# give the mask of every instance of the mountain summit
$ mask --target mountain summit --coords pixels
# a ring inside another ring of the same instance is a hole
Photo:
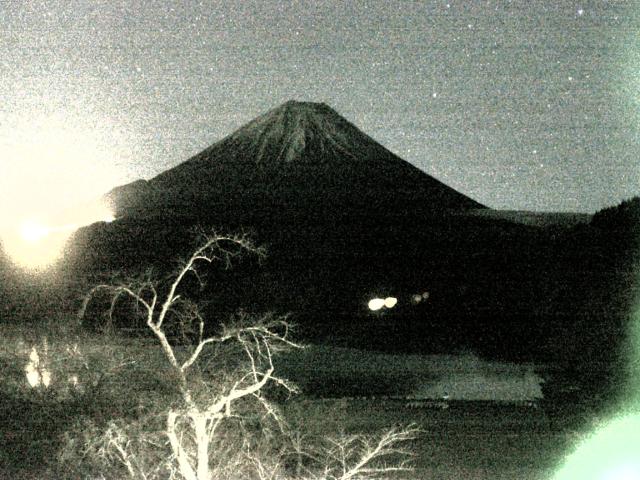
[[[420,211],[464,210],[483,206],[445,185],[397,156],[372,139],[325,104],[289,101],[251,121],[230,135],[181,164],[146,182],[138,182],[112,191],[110,195],[116,206],[118,216],[153,211],[157,209],[183,212],[221,207],[261,209],[271,205],[280,208],[304,208],[310,204],[334,208],[354,208],[359,209],[399,207],[405,210],[415,207]]]

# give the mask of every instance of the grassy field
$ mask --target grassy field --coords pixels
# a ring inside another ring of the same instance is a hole
[[[341,433],[374,433],[396,425],[416,424],[423,432],[409,447],[414,454],[415,470],[397,478],[430,479],[514,479],[546,479],[577,439],[576,430],[588,427],[589,418],[578,417],[573,405],[546,407],[542,400],[538,409],[508,402],[448,401],[446,410],[435,403],[413,403],[415,388],[432,378],[446,379],[447,369],[437,372],[444,363],[417,355],[407,357],[316,346],[281,359],[278,365],[293,380],[301,384],[304,393],[280,403],[285,414],[311,436],[335,435]],[[0,325],[0,364],[3,382],[0,391],[0,478],[47,478],[47,470],[60,450],[65,433],[82,417],[101,423],[116,418],[133,418],[170,398],[159,350],[147,341],[125,340],[81,333],[51,325],[37,328]],[[39,369],[51,369],[50,387],[30,387],[25,375],[34,347],[39,353]],[[504,369],[517,377],[518,368],[511,366],[491,366],[470,362],[484,376],[493,368]]]

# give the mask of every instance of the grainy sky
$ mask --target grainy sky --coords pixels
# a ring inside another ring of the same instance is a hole
[[[489,207],[507,209],[594,211],[640,193],[640,1],[591,0],[481,1],[236,1],[222,2],[117,0],[49,1],[3,0],[0,4],[0,199],[14,201],[26,192],[39,201],[59,203],[95,193],[137,178],[148,178],[183,161],[261,113],[289,99],[325,102],[402,158]]]

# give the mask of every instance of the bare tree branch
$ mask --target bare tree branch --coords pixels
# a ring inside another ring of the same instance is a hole
[[[393,466],[385,465],[376,466],[375,462],[392,455],[408,456],[409,452],[399,448],[398,444],[415,439],[421,431],[413,425],[411,425],[403,429],[394,428],[384,433],[376,440],[361,436],[352,436],[336,439],[329,439],[329,443],[333,446],[326,451],[327,459],[325,473],[321,478],[327,480],[350,480],[358,478],[375,478],[399,471],[407,471],[412,469],[403,461]]]
[[[246,250],[263,256],[263,250],[254,246],[245,236],[222,236],[214,234],[204,237],[202,243],[178,269],[171,279],[166,292],[160,302],[157,284],[152,281],[149,271],[141,278],[114,285],[100,284],[91,289],[84,297],[78,317],[82,322],[92,298],[103,290],[112,296],[108,312],[111,320],[120,297],[127,296],[132,300],[134,305],[143,307],[146,324],[157,339],[165,356],[179,379],[184,408],[173,409],[167,414],[166,434],[180,473],[186,480],[209,480],[208,445],[214,432],[222,420],[232,416],[231,403],[248,396],[253,396],[264,402],[258,393],[271,379],[288,388],[286,381],[273,378],[272,343],[294,346],[293,342],[287,339],[288,324],[268,318],[260,319],[252,325],[223,326],[220,335],[204,338],[204,320],[195,303],[181,297],[178,291],[187,275],[192,273],[201,286],[205,283],[197,268],[200,263],[222,262],[228,267],[232,259]],[[195,399],[187,375],[188,370],[197,362],[205,348],[211,344],[221,344],[234,339],[241,344],[250,364],[250,372],[239,379],[225,392],[216,397]],[[188,328],[195,323],[197,331],[197,342],[184,359],[180,362],[165,330],[165,325],[169,314],[177,316],[181,328]],[[184,418],[189,418],[196,449],[195,456],[190,454],[182,433],[185,427]],[[125,451],[120,443],[112,447],[126,460]],[[130,474],[134,471],[133,464],[125,464]],[[276,329],[285,330],[283,335],[277,334]],[[275,415],[274,409],[266,409],[270,414]],[[241,320],[248,323],[248,318],[243,316]]]
[[[182,441],[178,438],[176,430],[176,424],[178,420],[178,413],[174,411],[170,411],[167,417],[167,435],[170,441],[171,447],[179,466],[180,472],[186,480],[202,480],[197,477],[195,472],[192,467],[189,458],[182,445],[183,445]]]
[[[140,307],[148,327],[154,335],[179,382],[181,401],[167,412],[164,431],[171,454],[166,456],[170,476],[187,480],[212,480],[212,466],[217,464],[212,452],[214,439],[224,423],[241,415],[244,398],[256,401],[264,413],[261,421],[268,418],[277,423],[281,433],[287,431],[279,410],[264,397],[264,387],[271,382],[291,393],[297,389],[286,380],[275,375],[274,355],[283,349],[301,347],[290,339],[290,326],[286,317],[267,315],[255,318],[241,311],[228,323],[221,325],[216,334],[205,337],[205,321],[196,303],[183,296],[185,280],[191,273],[200,286],[204,286],[204,277],[198,270],[199,266],[216,262],[228,267],[232,259],[247,251],[262,256],[263,250],[254,246],[246,236],[223,236],[212,234],[202,237],[202,242],[185,261],[180,264],[173,275],[161,283],[152,280],[151,273],[114,285],[100,284],[92,288],[84,297],[78,316],[82,322],[92,297],[106,291],[110,299],[108,312],[111,323],[118,302],[125,297],[131,300],[136,308]],[[397,445],[415,437],[419,431],[412,426],[402,430],[390,430],[377,439],[358,436],[333,439],[324,453],[323,460],[312,469],[302,465],[302,459],[320,460],[319,450],[306,452],[299,443],[293,453],[298,460],[297,477],[302,480],[303,469],[309,474],[308,479],[325,480],[360,480],[377,478],[408,469],[404,462],[391,466],[378,463],[385,457],[408,454]],[[250,460],[254,468],[251,475],[262,480],[282,478],[284,455],[265,460],[253,454],[248,442],[238,452],[234,452],[234,462]],[[226,345],[240,347],[232,350],[244,357],[240,367],[232,367],[233,374],[214,388],[211,379],[205,379],[208,370],[196,366],[201,357],[210,362],[218,361],[221,370],[225,368],[225,357],[217,354],[224,351]],[[146,478],[148,470],[139,465],[129,452],[130,445],[125,438],[113,437],[110,447],[131,478]],[[166,331],[175,321],[188,346],[185,353],[175,347],[176,343]],[[211,346],[212,356],[204,353]]]

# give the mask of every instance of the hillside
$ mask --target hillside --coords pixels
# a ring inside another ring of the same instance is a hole
[[[512,222],[526,225],[542,227],[573,227],[582,224],[586,224],[591,221],[592,215],[584,213],[564,212],[544,212],[513,210],[498,210],[486,209],[470,209],[460,214],[465,215],[474,215],[480,217],[506,220]]]

